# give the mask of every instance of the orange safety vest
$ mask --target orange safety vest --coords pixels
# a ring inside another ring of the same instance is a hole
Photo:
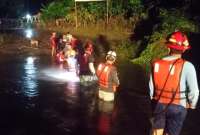
[[[97,69],[97,75],[99,79],[99,85],[104,88],[108,88],[109,86],[109,74],[111,70],[112,66],[113,65],[103,64],[102,63],[100,64],[99,65]]]
[[[154,99],[161,103],[167,104],[171,103],[172,104],[180,104],[181,97],[180,96],[180,82],[181,74],[184,62],[184,60],[183,59],[179,59],[177,60],[169,61],[163,60],[159,60],[153,63],[153,72],[154,90]]]

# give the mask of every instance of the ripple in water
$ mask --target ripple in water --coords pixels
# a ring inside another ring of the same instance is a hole
[[[36,58],[34,57],[28,57],[25,62],[24,67],[25,74],[23,78],[24,88],[23,88],[25,96],[29,97],[33,97],[38,96],[38,91],[37,86],[38,88],[37,73],[37,69],[35,65],[35,62]]]

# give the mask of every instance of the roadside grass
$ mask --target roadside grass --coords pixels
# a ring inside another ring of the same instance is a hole
[[[98,23],[98,24],[86,26],[84,27],[79,27],[77,28],[74,26],[65,25],[61,26],[56,26],[53,24],[49,24],[45,26],[39,27],[39,29],[47,30],[51,32],[54,31],[62,33],[66,33],[69,32],[78,37],[83,37],[91,39],[95,39],[96,38],[100,35],[106,36],[108,40],[117,40],[117,41],[129,39],[132,34],[132,30],[131,26],[124,27],[123,25],[113,24],[111,24],[107,26],[106,27],[105,23]]]

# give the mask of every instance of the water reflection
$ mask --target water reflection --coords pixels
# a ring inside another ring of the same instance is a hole
[[[66,86],[66,88],[64,92],[65,96],[65,102],[66,100],[68,104],[69,103],[74,104],[72,105],[78,104],[79,96],[79,87],[78,83],[74,82],[68,82]]]
[[[107,102],[100,100],[99,99],[98,106],[99,111],[98,118],[98,129],[99,135],[110,135],[111,133],[112,123],[114,120],[113,113],[114,115],[114,103],[112,102]]]
[[[25,62],[24,67],[25,74],[23,78],[24,88],[23,87],[24,94],[28,97],[34,97],[38,95],[38,91],[37,89],[38,85],[37,76],[37,68],[35,66],[35,62],[36,58],[34,57],[27,57]]]
[[[42,75],[41,77],[40,75],[40,79],[41,79],[49,81],[66,82],[79,82],[79,78],[76,73],[77,72],[70,72],[65,69],[57,67],[57,68],[55,67],[53,68],[47,68],[41,71]]]

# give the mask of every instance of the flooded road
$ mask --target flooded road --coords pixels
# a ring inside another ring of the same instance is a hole
[[[1,134],[8,135],[78,135],[82,134],[87,135],[99,135],[118,134],[120,135],[125,132],[128,134],[137,133],[142,135],[142,133],[148,132],[149,124],[146,111],[144,111],[140,114],[141,106],[137,105],[133,105],[137,103],[130,100],[132,98],[127,98],[121,102],[115,104],[113,103],[106,103],[99,101],[96,95],[97,87],[95,84],[91,85],[83,85],[77,80],[60,68],[60,66],[54,64],[49,56],[12,56],[8,57],[2,56],[0,62],[1,83],[0,84],[0,126]],[[67,79],[58,77],[61,73],[66,74]],[[135,117],[143,115],[143,118]],[[123,106],[124,110],[119,106]],[[141,99],[141,96],[136,98]]]
[[[142,80],[139,78],[132,84],[133,88],[132,89],[126,88],[120,88],[120,90],[117,94],[117,99],[115,103],[106,103],[98,100],[96,93],[98,88],[95,84],[91,85],[82,85],[76,77],[71,74],[66,73],[66,70],[55,64],[49,56],[21,56],[23,55],[15,56],[12,55],[8,56],[1,56],[0,61],[0,72],[1,76],[0,89],[0,134],[5,135],[148,135],[151,126],[149,119],[151,115],[150,102],[145,86],[139,87],[133,85]],[[189,115],[181,135],[198,135],[200,129],[197,128],[200,122],[198,111],[189,111]],[[60,74],[65,75],[59,78]]]

